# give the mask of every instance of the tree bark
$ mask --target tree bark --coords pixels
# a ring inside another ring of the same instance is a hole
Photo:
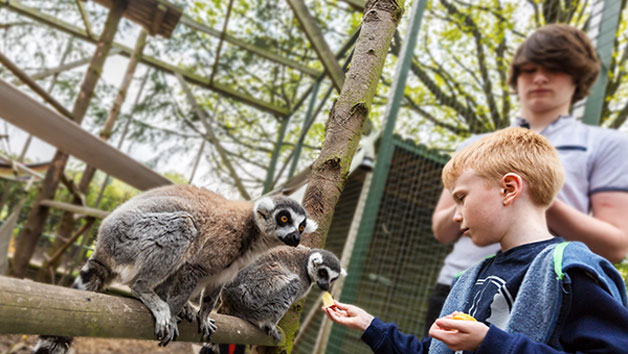
[[[111,338],[156,339],[154,332],[154,320],[148,309],[138,300],[79,290],[0,276],[0,334],[43,334],[63,336],[82,336]],[[212,335],[212,343],[229,343],[273,345],[273,339],[246,321],[230,316],[218,314],[211,314],[217,323],[218,330]],[[177,341],[202,342],[197,324],[183,321],[178,325],[180,332]]]
[[[402,14],[404,5],[402,0],[369,0],[365,6],[361,31],[356,43],[355,50],[351,65],[346,75],[342,90],[331,111],[326,127],[326,136],[321,153],[313,165],[303,203],[310,217],[317,221],[319,225],[318,230],[301,241],[307,247],[323,247],[325,242],[335,207],[346,182],[351,162],[360,141],[363,125],[368,116],[391,41]],[[287,343],[286,347],[270,348],[257,348],[258,353],[291,353],[292,344],[299,327],[299,321],[304,299],[294,305],[280,323]]]
[[[41,201],[54,198],[55,193],[69,156],[63,152],[57,149],[39,192],[33,204],[25,226],[18,236],[11,271],[14,276],[23,278],[45,224],[50,208],[40,205]],[[73,119],[77,124],[81,123],[89,106],[96,85],[99,79],[105,60],[112,45],[113,39],[123,12],[126,6],[126,1],[120,0],[115,0],[108,14],[104,29],[97,44],[96,50],[87,71],[74,105],[72,112]]]

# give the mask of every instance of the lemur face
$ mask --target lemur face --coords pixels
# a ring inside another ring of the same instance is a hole
[[[255,217],[259,228],[264,234],[273,236],[280,241],[289,246],[298,246],[302,234],[312,232],[316,230],[317,224],[312,220],[307,219],[307,213],[299,203],[290,198],[280,196],[276,196],[272,198],[266,197],[258,201],[255,206]]]
[[[333,253],[325,250],[316,250],[310,254],[307,265],[308,273],[311,279],[316,282],[317,286],[324,291],[328,291],[333,281],[335,281],[342,273],[342,275],[346,274],[342,268],[338,259]]]

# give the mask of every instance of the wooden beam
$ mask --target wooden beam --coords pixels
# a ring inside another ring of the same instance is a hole
[[[152,21],[149,31],[151,35],[156,35],[161,25],[168,10],[166,6],[162,4],[158,4],[157,9]]]
[[[109,212],[108,212],[93,208],[81,206],[73,204],[60,202],[52,200],[44,200],[39,204],[46,206],[62,210],[67,211],[80,215],[86,215],[101,219],[102,219],[109,215]]]
[[[208,78],[192,73],[186,71],[174,65],[169,64],[153,57],[142,56],[141,61],[145,64],[167,73],[175,75],[180,74],[186,81],[205,88],[208,88],[223,95],[234,99],[264,111],[284,117],[290,113],[287,108],[275,106],[265,101],[253,98],[230,87],[216,82],[210,83]],[[131,48],[120,45],[113,45],[121,49],[125,52]]]
[[[75,0],[76,3],[78,8],[87,33],[89,37],[94,38],[95,38],[95,34],[94,36],[91,26],[91,23],[89,19],[88,15],[83,4],[83,0]]]
[[[63,287],[0,276],[0,334],[43,334],[75,337],[80,336],[88,337],[125,338],[156,340],[154,332],[154,319],[146,307],[136,299],[117,297],[99,293],[83,291]],[[214,343],[262,344],[274,347],[273,339],[247,322],[235,317],[217,314],[211,316],[216,320],[217,330],[211,338]],[[197,323],[182,322],[178,324],[180,333],[176,341],[202,342]]]
[[[170,38],[183,12],[182,8],[174,4],[168,0],[125,0],[127,4],[123,17],[143,27],[153,35],[160,35],[166,38]],[[92,0],[95,2],[107,8],[112,8],[114,4],[115,0]],[[155,21],[156,16],[162,18]],[[157,21],[158,26],[154,26]]]
[[[344,73],[342,69],[324,38],[323,34],[318,26],[315,18],[310,13],[303,1],[304,0],[287,0],[295,15],[301,24],[304,31],[331,79],[334,86],[339,93],[344,83]]]
[[[229,4],[227,5],[227,9],[225,17],[223,22],[223,26],[222,30],[220,34],[219,41],[216,51],[214,55],[214,64],[213,64],[210,76],[210,83],[213,83],[216,74],[218,70],[218,65],[220,57],[223,41],[224,43],[224,37],[226,33],[231,12],[233,3],[234,0],[229,0]]]
[[[0,157],[9,162],[10,162],[13,168],[18,169],[37,179],[41,180],[44,179],[44,175],[33,170],[24,164],[18,161],[14,160],[7,156],[2,153],[0,153]]]
[[[153,57],[146,56],[142,56],[140,60],[144,64],[152,66],[159,70],[173,74],[179,72],[188,81],[226,96],[238,101],[257,108],[263,111],[280,116],[286,116],[290,113],[287,108],[277,106],[265,101],[251,97],[247,94],[238,91],[225,85],[214,82],[210,84],[209,80],[198,75],[191,73]],[[4,0],[7,8],[28,17],[44,23],[78,38],[85,40],[96,44],[96,40],[88,36],[85,30],[81,28],[60,20],[52,16],[43,13],[33,8],[26,6],[15,0]],[[127,46],[114,42],[112,47],[119,49],[123,55],[129,57],[133,54],[133,49]]]
[[[53,97],[44,89],[40,86],[30,77],[16,65],[12,62],[7,57],[0,53],[0,62],[24,83],[47,102],[52,106],[59,112],[68,118],[74,120],[72,113],[67,109]]]
[[[6,120],[17,127],[32,134],[65,152],[136,188],[143,190],[172,183],[171,181],[131,158],[85,130],[75,123],[42,105],[5,81],[0,79],[0,102],[11,102],[11,105],[5,104],[0,105],[0,117]]]
[[[322,74],[318,70],[305,66],[296,61],[286,58],[262,48],[260,48],[243,40],[225,33],[224,36],[224,40],[229,43],[265,58],[276,63],[290,67],[312,77],[316,77]],[[180,21],[180,23],[193,29],[210,35],[219,38],[222,32],[197,22],[189,17],[184,15]]]
[[[43,71],[36,73],[30,75],[30,78],[36,81],[43,79],[49,76],[57,74],[61,72],[66,71],[88,64],[91,60],[92,56],[89,56],[69,63],[63,64],[53,68],[45,69]],[[109,51],[108,56],[116,55],[121,53],[121,49],[113,48]],[[23,82],[19,80],[15,80],[10,83],[16,86],[19,86],[23,84]],[[79,0],[77,1],[83,1]]]

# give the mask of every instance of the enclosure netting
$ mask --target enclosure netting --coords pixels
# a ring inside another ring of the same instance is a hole
[[[358,288],[354,303],[367,309],[374,315],[388,321],[395,321],[403,332],[422,333],[428,300],[444,257],[449,251],[451,246],[439,244],[431,232],[431,215],[442,189],[440,174],[446,158],[410,143],[394,139],[395,147],[379,210],[364,210],[364,218],[376,217],[375,225],[369,242],[358,237],[353,252],[365,251],[366,259],[359,274],[348,273],[343,289]],[[365,171],[358,169],[350,178],[342,194],[336,210],[327,240],[327,248],[340,256],[348,233],[364,181]],[[363,353],[369,350],[359,339],[358,331],[343,331],[339,328],[333,328],[327,348],[326,353]],[[314,319],[310,324],[304,323],[302,338],[295,345],[294,353],[313,353],[323,313],[319,310]],[[304,319],[321,292],[311,291],[303,313]]]

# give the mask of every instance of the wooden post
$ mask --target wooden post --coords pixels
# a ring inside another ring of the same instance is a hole
[[[48,199],[53,199],[61,177],[68,159],[69,155],[57,149],[39,192],[32,206],[26,225],[18,237],[11,272],[17,277],[24,277],[27,267],[34,252],[36,244],[43,230],[50,208],[40,205],[41,201]],[[96,50],[82,84],[72,112],[72,116],[75,122],[80,124],[87,110],[106,58],[112,44],[114,36],[126,5],[126,1],[120,0],[115,0],[109,12],[103,32],[97,44]]]

